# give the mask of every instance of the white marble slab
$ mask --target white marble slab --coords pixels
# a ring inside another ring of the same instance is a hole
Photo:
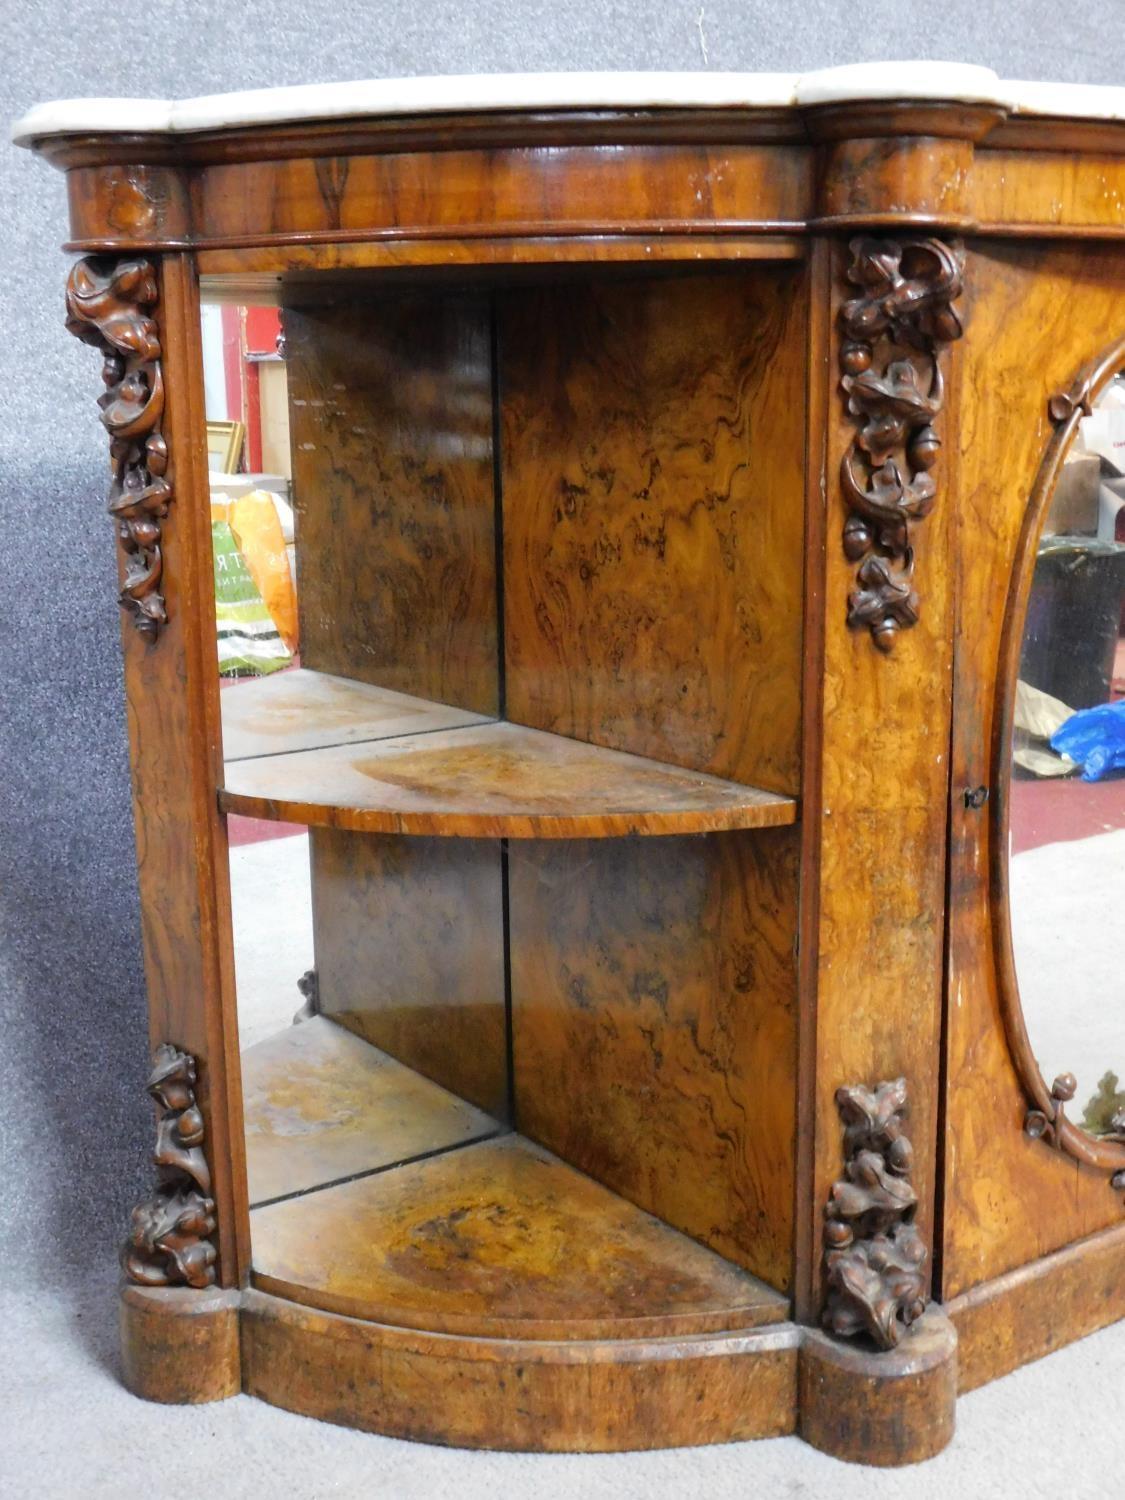
[[[1002,85],[994,70],[977,65],[918,60],[914,61],[865,63],[846,65],[804,74],[796,81],[795,102],[803,106],[866,100],[929,100],[996,103],[1001,96]]]
[[[1002,81],[992,70],[975,65],[927,61],[853,64],[809,73],[633,72],[544,73],[403,78],[264,89],[181,100],[86,98],[38,104],[12,126],[12,141],[23,146],[48,136],[92,132],[189,133],[226,128],[344,118],[375,118],[445,112],[612,108],[771,108],[872,100],[910,99],[997,103],[1018,113],[1086,118],[1125,119],[1125,89],[1099,86]]]
[[[1125,87],[1067,84],[1006,80],[1000,85],[1004,96],[1002,102],[1016,114],[1111,120],[1125,120]]]

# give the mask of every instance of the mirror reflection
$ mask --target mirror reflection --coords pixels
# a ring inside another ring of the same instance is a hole
[[[1020,998],[1029,1036],[1045,1082],[1070,1075],[1075,1087],[1067,1116],[1095,1136],[1125,1135],[1125,964],[1121,953],[1125,923],[1125,375],[1123,371],[1105,390],[1065,459],[1040,541],[1024,630],[1014,720],[1010,836],[1011,921]]]
[[[258,677],[296,664],[298,636],[287,385],[281,315],[277,307],[216,303],[202,306],[202,336],[215,574],[219,673],[226,682]]]
[[[270,789],[311,774],[332,784],[335,749],[477,723],[493,702],[464,672],[439,695],[421,667],[410,676],[421,586],[411,586],[411,568],[449,581],[447,528],[460,555],[468,543],[445,490],[461,496],[457,475],[446,486],[444,468],[470,465],[492,484],[488,367],[467,361],[473,379],[466,399],[456,378],[466,361],[460,338],[450,338],[446,385],[417,357],[416,318],[394,305],[317,303],[317,310],[249,304],[232,298],[203,305],[202,318],[215,596],[215,641],[225,765],[223,795],[233,792],[239,767],[268,765]],[[386,838],[346,829],[284,821],[270,793],[260,807],[226,808],[251,1230],[255,1267],[283,1267],[288,1237],[332,1210],[339,1189],[504,1133],[509,1094],[502,939],[502,855],[498,841]],[[457,412],[485,443],[446,442],[440,394],[449,385]],[[490,489],[478,542],[495,556]],[[362,563],[377,552],[383,569],[400,569],[386,586]],[[398,651],[373,649],[369,614]],[[422,414],[412,432],[409,402],[392,398],[405,390]],[[298,574],[303,582],[304,652],[298,615]],[[357,318],[370,324],[367,342],[351,337]],[[357,577],[354,595],[341,596],[341,576]],[[455,606],[465,593],[454,581],[447,591]],[[456,636],[456,623],[430,635]]]

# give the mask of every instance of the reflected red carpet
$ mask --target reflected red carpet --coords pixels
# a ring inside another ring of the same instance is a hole
[[[1011,787],[1011,853],[1015,854],[1049,843],[1078,840],[1125,827],[1125,774],[1119,773],[1101,782],[1085,783],[1079,777],[1036,780],[1013,779]]]

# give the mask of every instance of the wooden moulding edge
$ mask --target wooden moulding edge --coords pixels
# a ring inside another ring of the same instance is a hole
[[[1125,1319],[1125,1223],[1111,1227],[964,1291],[946,1302],[945,1309],[960,1337],[959,1390],[962,1395],[1117,1321]]]
[[[122,1287],[121,1304],[125,1382],[145,1399],[181,1403],[217,1400],[244,1390],[288,1410],[388,1435],[518,1451],[623,1451],[739,1440],[794,1433],[845,1460],[885,1466],[919,1461],[940,1451],[953,1431],[955,1397],[1125,1315],[1125,1226],[1113,1228],[966,1292],[944,1306],[933,1306],[897,1350],[884,1354],[791,1322],[697,1336],[579,1341],[488,1338],[387,1326],[307,1307],[254,1288],[231,1291]],[[1049,1312],[1062,1308],[1067,1316],[1051,1325]]]

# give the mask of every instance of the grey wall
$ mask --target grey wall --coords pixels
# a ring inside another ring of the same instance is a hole
[[[66,229],[63,178],[26,153],[0,146],[0,392],[0,849],[0,1056],[2,1060],[2,1261],[6,1278],[52,1278],[109,1264],[129,1208],[148,1183],[152,1125],[143,1090],[147,1058],[111,530],[102,507],[106,452],[93,403],[100,388],[98,358],[62,330],[62,290],[68,259],[57,249]],[[0,118],[9,120],[42,99],[87,95],[184,95],[269,85],[431,72],[628,68],[801,70],[848,61],[926,57],[986,63],[1006,76],[1125,83],[1124,0],[934,0],[927,6],[892,0],[843,5],[822,0],[470,0],[251,0],[247,3],[107,5],[104,0],[43,0],[35,6],[3,0]]]

